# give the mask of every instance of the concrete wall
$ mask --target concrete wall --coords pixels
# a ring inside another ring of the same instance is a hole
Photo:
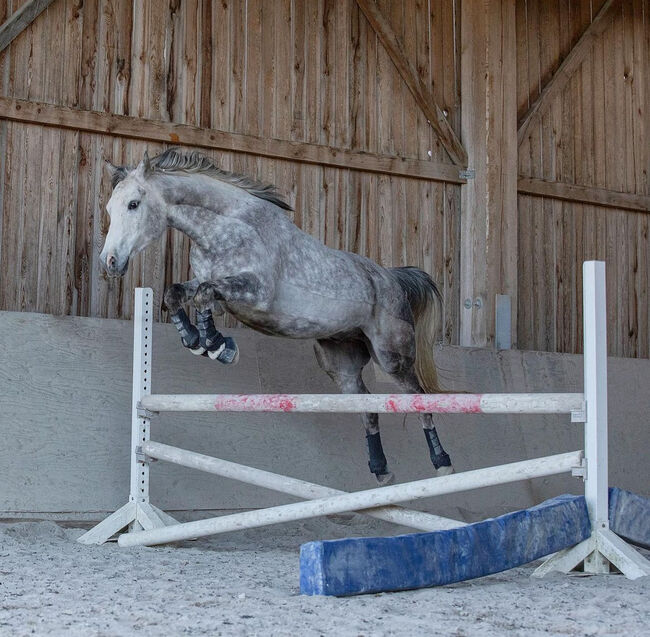
[[[0,475],[0,517],[99,518],[123,504],[128,497],[132,324],[124,321],[0,312]],[[154,418],[151,438],[177,446],[344,489],[355,490],[375,486],[367,467],[363,430],[355,415],[283,414],[170,414]],[[167,393],[270,392],[336,392],[336,388],[315,364],[311,342],[270,338],[248,331],[234,331],[241,348],[241,363],[233,369],[183,351],[172,325],[155,324],[153,392]],[[582,448],[581,425],[571,425],[568,417],[447,415],[439,418],[438,430],[459,471]],[[446,387],[476,391],[582,391],[581,356],[441,347],[437,356]],[[650,496],[650,470],[648,466],[650,394],[650,360],[610,359],[610,484]],[[251,508],[292,501],[285,496],[158,462],[152,466],[152,501],[167,510],[205,510]],[[449,496],[419,503],[421,508],[470,521],[528,506],[560,492],[581,492],[581,483],[567,475]],[[416,416],[382,416],[382,436],[390,466],[400,482],[432,475],[425,442]],[[395,391],[388,378],[369,366],[366,380],[377,392]]]

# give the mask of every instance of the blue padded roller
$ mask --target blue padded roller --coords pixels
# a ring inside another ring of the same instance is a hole
[[[356,538],[312,542],[302,545],[300,557],[300,592],[308,595],[332,595],[339,596],[387,591],[395,591],[442,585],[496,573],[522,565],[585,540],[592,534],[584,496],[562,495],[531,508],[450,530],[411,534],[392,537]]]
[[[609,488],[609,513],[610,527],[612,531],[634,544],[650,549],[650,499],[618,488]]]

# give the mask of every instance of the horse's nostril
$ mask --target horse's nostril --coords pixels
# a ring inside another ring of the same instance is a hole
[[[107,264],[109,268],[114,268],[116,265],[116,259],[114,255],[109,255],[107,258]]]

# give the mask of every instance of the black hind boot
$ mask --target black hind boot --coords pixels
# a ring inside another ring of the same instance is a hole
[[[439,475],[443,475],[453,473],[453,468],[448,454],[444,451],[437,434],[435,427],[423,430],[426,438],[432,462]]]

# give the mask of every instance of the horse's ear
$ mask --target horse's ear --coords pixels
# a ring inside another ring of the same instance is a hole
[[[144,155],[142,160],[136,169],[139,174],[144,177],[148,176],[152,171],[152,166],[147,151],[145,151]]]
[[[113,190],[117,184],[121,181],[127,176],[128,172],[127,168],[123,166],[114,165],[110,160],[106,159],[104,161],[105,168],[111,179],[112,186]]]

